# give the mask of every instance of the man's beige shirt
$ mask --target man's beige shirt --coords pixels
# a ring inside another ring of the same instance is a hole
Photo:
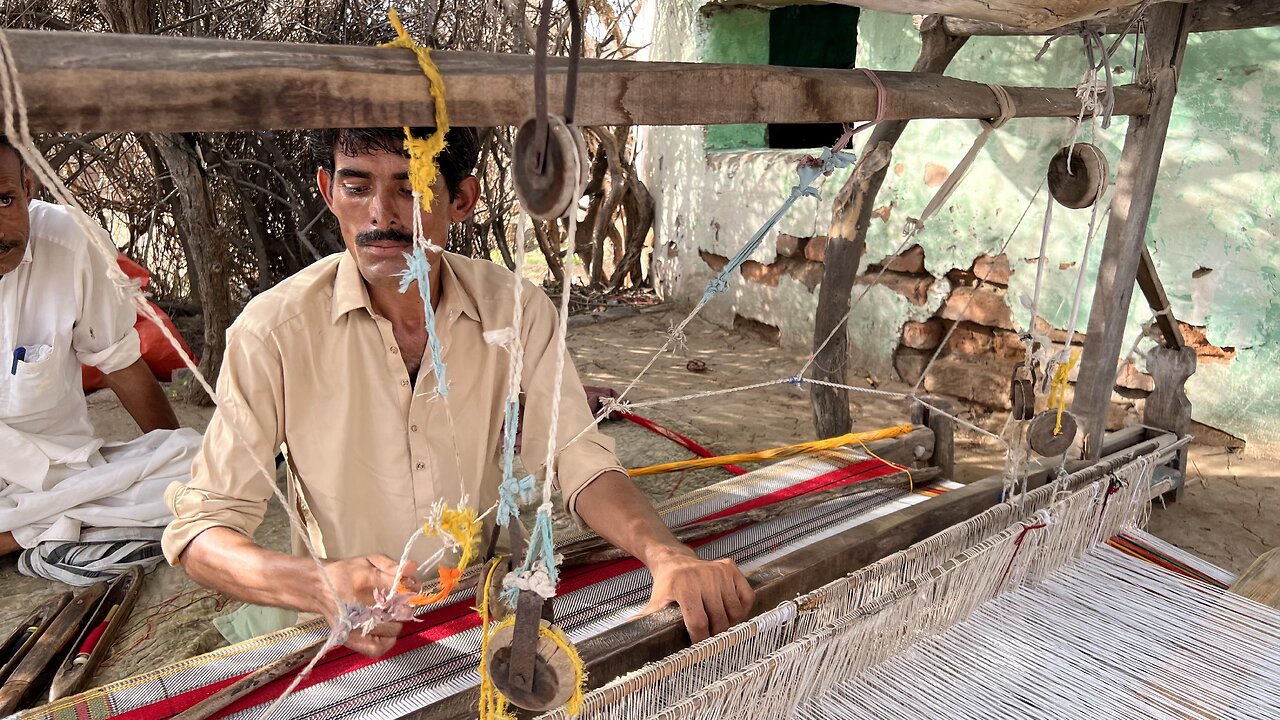
[[[376,314],[355,261],[346,251],[324,259],[251,301],[228,332],[228,344],[217,388],[219,406],[209,425],[189,483],[170,485],[166,498],[175,515],[162,540],[166,559],[176,565],[188,544],[203,531],[220,525],[251,536],[263,519],[275,477],[264,473],[283,444],[298,475],[290,493],[305,512],[310,535],[321,554],[334,559],[378,553],[396,557],[438,500],[454,507],[463,494],[481,512],[496,503],[500,481],[501,435],[509,372],[508,350],[485,341],[484,333],[512,327],[514,274],[490,262],[444,253],[437,319],[446,370],[448,397],[439,395],[428,347],[413,387],[388,320]],[[523,391],[526,397],[521,460],[541,478],[552,405],[560,405],[559,443],[562,447],[592,421],[573,362],[566,362],[561,393],[553,397],[558,327],[557,309],[540,289],[522,280]],[[579,492],[604,471],[620,468],[611,439],[593,429],[559,452],[556,479],[571,513]],[[440,547],[438,540],[422,538],[412,556],[422,560]]]

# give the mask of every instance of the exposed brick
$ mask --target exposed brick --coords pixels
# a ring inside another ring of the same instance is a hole
[[[1053,343],[1065,343],[1067,335],[1066,329],[1050,327],[1043,318],[1037,317],[1035,320],[1035,333],[1038,335],[1047,335]],[[1077,328],[1075,333],[1072,338],[1072,346],[1082,346],[1085,341],[1084,327],[1082,326]]]
[[[1011,310],[1006,304],[1003,294],[991,288],[984,286],[980,288],[961,287],[954,289],[939,311],[938,315],[949,320],[971,322],[980,325],[1008,330],[1015,330]]]
[[[742,316],[735,313],[733,323],[734,331],[747,332],[756,335],[775,345],[780,343],[780,330],[778,327],[753,319]]]
[[[904,164],[898,162],[894,167],[894,173],[899,177],[904,174],[906,169]]]
[[[1190,432],[1194,435],[1197,444],[1209,445],[1243,450],[1246,446],[1246,442],[1238,437],[1214,427],[1193,421]]]
[[[804,257],[809,260],[815,262],[825,262],[826,249],[828,241],[827,236],[817,236],[809,239],[804,250]]]
[[[977,357],[992,355],[993,343],[993,333],[991,329],[965,322],[958,324],[947,343],[947,348],[950,352]]]
[[[721,272],[728,262],[727,257],[711,253],[704,250],[699,250],[699,255],[704,262],[715,272]]]
[[[1139,371],[1133,363],[1125,362],[1122,366],[1116,383],[1117,387],[1127,390],[1140,391],[1148,393],[1154,391],[1154,382],[1151,376]]]
[[[889,221],[892,213],[896,206],[896,203],[891,202],[890,204],[874,209],[871,214],[873,217],[878,219],[885,223]]]
[[[925,165],[924,181],[927,186],[936,188],[944,183],[950,175],[950,169],[945,166],[930,162]]]
[[[1179,322],[1180,327],[1186,344],[1194,349],[1200,362],[1221,363],[1228,363],[1236,357],[1236,347],[1220,347],[1213,344],[1207,339],[1206,328],[1202,326],[1196,326],[1185,323]]]
[[[918,306],[925,306],[928,301],[928,292],[934,281],[933,277],[891,272],[878,273],[863,274],[857,278],[857,284],[864,285],[870,284],[878,278],[877,284],[901,294],[910,302]]]
[[[741,265],[740,272],[746,280],[768,286],[777,286],[782,275],[786,269],[783,263],[779,262],[767,265],[753,260],[748,260]]]
[[[917,350],[900,345],[894,354],[894,368],[902,382],[913,385],[918,381],[924,369],[932,355],[931,351]]]
[[[985,278],[985,283],[1008,286],[1012,272],[1007,255],[990,256],[984,255],[977,258],[971,270],[977,278]]]
[[[945,334],[946,326],[943,321],[936,318],[931,318],[924,322],[908,322],[903,325],[901,340],[905,347],[918,350],[931,351],[937,348]]]
[[[810,238],[798,237],[783,233],[779,233],[776,242],[776,251],[777,255],[787,257],[803,257],[805,250]]]
[[[993,335],[993,352],[998,359],[1008,361],[1022,361],[1025,357],[1025,348],[1016,332],[996,331]]]
[[[881,267],[889,271],[914,274],[926,274],[924,261],[926,256],[924,250],[920,245],[916,244],[899,254],[889,256],[882,260],[876,265],[877,269]]]
[[[942,358],[934,363],[924,381],[924,388],[931,393],[942,393],[955,396],[984,407],[1006,410],[1010,409],[1009,392],[1009,379],[1013,364],[953,356]]]
[[[814,291],[822,281],[825,268],[825,264],[799,259],[787,260],[786,267],[786,274],[805,285],[810,292]]]

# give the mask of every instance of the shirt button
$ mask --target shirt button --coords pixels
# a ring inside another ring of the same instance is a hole
[[[419,427],[415,424],[410,427],[411,432],[417,432]]]
[[[399,351],[398,346],[390,346],[389,351],[393,354],[399,354]]]
[[[400,383],[401,387],[406,387],[409,385],[409,381],[406,379],[402,379]]]
[[[416,465],[416,469],[419,470],[424,470],[425,468],[425,463],[419,461]]]

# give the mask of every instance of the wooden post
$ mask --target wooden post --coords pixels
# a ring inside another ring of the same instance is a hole
[[[865,244],[865,240],[875,199],[888,171],[893,147],[908,125],[907,119],[879,123],[866,143],[863,160],[838,193],[829,228],[823,275],[815,318],[813,378],[847,385],[848,346],[847,329],[844,321],[851,304],[851,294]],[[847,390],[816,385],[810,391],[816,432],[819,438],[833,437],[850,432],[852,427]],[[929,16],[921,25],[922,46],[913,70],[917,72],[942,73],[967,40],[951,36],[943,30],[940,16]]]
[[[925,426],[933,431],[934,435],[931,464],[941,470],[943,479],[954,480],[955,460],[954,438],[955,430],[955,422],[950,415],[953,406],[950,401],[939,397],[927,396],[923,399],[942,412],[935,412],[932,408],[917,403],[912,408],[912,424]]]
[[[1273,548],[1262,555],[1242,574],[1230,588],[1231,592],[1267,606],[1280,610],[1280,548]]]
[[[435,112],[427,83],[411,52],[378,48],[92,33],[11,31],[5,32],[13,52],[33,132],[80,131],[174,132],[433,125]],[[585,60],[581,61],[575,120],[580,126],[838,122],[869,119],[875,115],[877,91],[870,79],[857,70],[718,64]],[[452,125],[484,126],[520,124],[533,110],[532,56],[442,51],[431,53],[445,80],[445,94]],[[925,73],[880,72],[879,77],[890,93],[886,119],[933,118],[983,118],[999,116],[999,103],[985,84]],[[1021,117],[1076,117],[1081,106],[1073,88],[1008,88]],[[1150,110],[1150,91],[1126,85],[1116,90],[1116,114],[1143,114]],[[548,70],[551,107],[562,102],[567,72],[564,58],[552,58]]]
[[[1143,245],[1187,37],[1189,6],[1166,2],[1149,8],[1147,39],[1149,65],[1143,66],[1142,77],[1153,87],[1153,113],[1130,120],[1120,164],[1116,191],[1111,204],[1110,218],[1087,329],[1087,336],[1072,409],[1081,424],[1085,458],[1099,458],[1127,316]]]

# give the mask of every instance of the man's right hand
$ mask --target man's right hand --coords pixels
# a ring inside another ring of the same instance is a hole
[[[187,547],[181,557],[181,565],[193,580],[247,603],[292,609],[325,617],[332,624],[336,622],[337,612],[332,594],[319,575],[315,562],[311,558],[294,556],[262,548],[246,535],[225,527],[212,527],[199,534]],[[370,607],[374,602],[374,589],[391,590],[398,563],[386,556],[372,555],[324,563],[325,571],[339,597],[348,602],[357,602]],[[366,656],[375,657],[386,653],[392,647],[402,627],[401,623],[388,622],[375,627],[371,633],[352,632],[346,643],[347,647]],[[404,581],[405,589],[416,592],[419,588],[415,578],[416,564],[410,563],[405,566]]]
[[[392,588],[397,568],[397,561],[383,555],[371,555],[325,563],[325,571],[339,597],[368,606],[375,604],[374,590],[386,591]],[[391,650],[404,624],[397,622],[385,622],[377,625],[367,634],[357,630],[352,630],[345,643],[346,647],[368,657],[378,657]],[[336,622],[337,618],[332,596],[322,584],[322,606],[316,610],[327,618],[332,627]],[[411,561],[405,567],[401,584],[407,589],[416,592],[419,586],[414,578],[416,564]]]

